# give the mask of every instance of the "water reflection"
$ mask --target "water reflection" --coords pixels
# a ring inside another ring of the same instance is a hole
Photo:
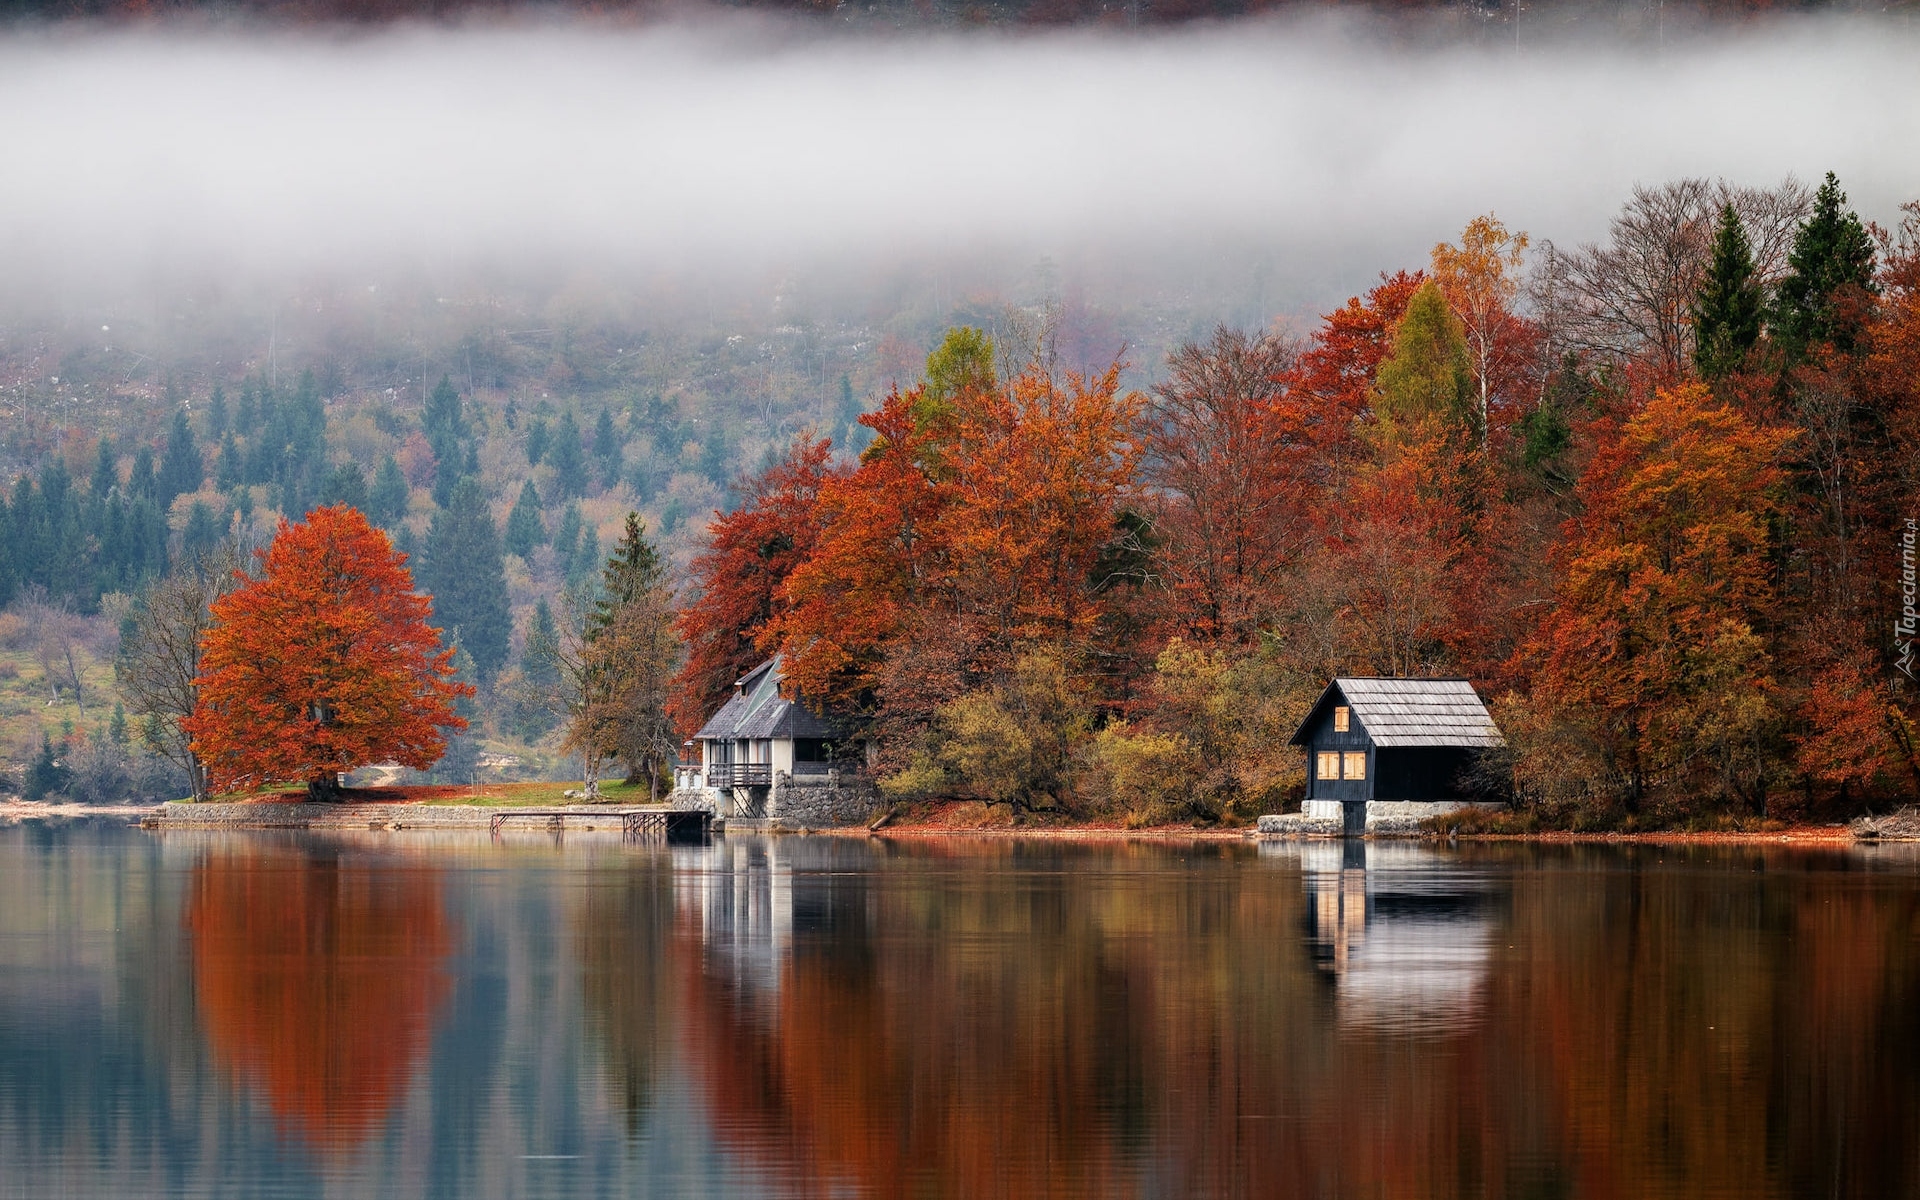
[[[435,836],[151,838],[137,831],[0,829],[0,1195],[858,1196],[1893,1197],[1920,1194],[1920,862],[1903,853],[1514,847],[1256,847],[736,838],[668,850],[571,837],[560,847]]]
[[[182,918],[191,938],[195,985],[207,1043],[218,1064],[262,1093],[279,1124],[314,1146],[330,1150],[351,1149],[377,1130],[408,1085],[427,1048],[432,1022],[450,988],[443,964],[454,940],[433,870],[386,868],[338,848],[286,849],[262,844],[210,852],[193,871]]]
[[[1487,873],[1459,870],[1457,857],[1413,843],[1281,842],[1263,844],[1259,851],[1265,859],[1299,866],[1306,899],[1305,925],[1316,966],[1334,979],[1342,1025],[1369,1026],[1405,1035],[1441,1035],[1467,1025],[1482,1011],[1491,955],[1503,917],[1499,882]]]

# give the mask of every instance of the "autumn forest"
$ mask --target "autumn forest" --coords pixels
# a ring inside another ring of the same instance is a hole
[[[1524,822],[1595,828],[1849,813],[1920,784],[1909,639],[1920,440],[1920,207],[1892,231],[1862,222],[1831,175],[1819,186],[1749,190],[1692,179],[1634,191],[1604,242],[1569,252],[1481,216],[1417,267],[1392,271],[1302,335],[1223,329],[1175,348],[1157,385],[1123,391],[1119,365],[1086,373],[1058,369],[1042,329],[1018,347],[955,328],[928,358],[923,379],[861,419],[874,437],[855,461],[808,437],[744,486],[740,505],[716,519],[681,624],[689,649],[681,724],[692,727],[759,658],[781,648],[804,695],[870,719],[882,789],[897,796],[961,794],[1031,812],[1099,812],[1138,821],[1247,819],[1297,798],[1304,765],[1286,740],[1325,680],[1336,675],[1466,676],[1488,697],[1510,745],[1478,768],[1483,794],[1514,799]]]
[[[409,649],[431,676],[427,724],[366,735],[421,779],[579,772],[583,747],[659,784],[676,747],[759,661],[784,651],[788,680],[812,704],[856,721],[863,770],[894,800],[966,798],[1024,819],[1237,824],[1299,804],[1304,764],[1287,737],[1333,675],[1464,676],[1486,697],[1509,742],[1466,781],[1483,797],[1514,801],[1508,827],[1626,828],[1847,817],[1911,793],[1920,779],[1912,673],[1913,523],[1920,506],[1920,208],[1909,205],[1884,226],[1861,218],[1831,174],[1818,186],[1741,187],[1701,178],[1635,188],[1601,239],[1568,249],[1487,214],[1314,320],[1196,328],[1164,339],[1115,338],[1083,301],[961,306],[913,342],[889,333],[875,365],[830,376],[826,348],[805,349],[798,387],[820,397],[790,419],[705,399],[676,379],[719,370],[741,338],[617,345],[613,326],[555,355],[533,385],[511,347],[468,335],[442,370],[382,392],[356,384],[350,345],[298,371],[203,367],[106,400],[153,419],[87,429],[46,401],[7,434],[16,475],[0,517],[0,643],[31,648],[49,701],[77,704],[78,721],[8,736],[27,791],[166,795],[188,735],[118,701],[140,678],[134,635],[155,605],[254,613],[259,629],[222,641],[229,708],[260,691],[241,678],[290,619],[206,589],[208,562],[237,564],[309,511],[350,513],[367,561],[407,573],[442,641]],[[566,670],[641,654],[650,724],[566,709]],[[228,746],[221,782],[299,777],[251,761],[247,733]],[[661,613],[613,639],[610,612],[638,596]],[[341,769],[380,757],[326,750]]]

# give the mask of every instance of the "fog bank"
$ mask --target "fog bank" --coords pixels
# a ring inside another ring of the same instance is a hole
[[[1920,36],[1910,27],[1856,19],[1764,25],[1648,47],[1406,47],[1361,27],[1274,21],[1162,33],[830,38],[763,22],[734,20],[619,30],[577,25],[463,31],[414,28],[350,35],[79,31],[13,33],[0,40],[0,289],[130,285],[173,274],[378,276],[409,264],[466,269],[740,270],[1049,254],[1068,262],[1129,255],[1175,267],[1187,255],[1262,253],[1312,279],[1351,274],[1349,290],[1381,267],[1411,264],[1478,211],[1565,242],[1599,235],[1632,184],[1695,173],[1759,185],[1836,170],[1862,213],[1884,220],[1920,186]]]

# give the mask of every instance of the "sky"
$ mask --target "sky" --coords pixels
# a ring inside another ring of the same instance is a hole
[[[0,33],[0,290],[141,286],[172,275],[374,277],[413,264],[439,269],[765,272],[907,262],[1138,262],[1174,273],[1199,260],[1274,262],[1307,301],[1362,286],[1379,268],[1413,265],[1480,211],[1566,245],[1599,236],[1633,184],[1701,174],[1759,186],[1836,171],[1862,215],[1889,222],[1920,185],[1920,28],[1862,18],[1754,23],[1650,43],[1500,45],[1424,44],[1366,23],[1272,19],[1134,33],[828,34],[815,27],[737,15],[624,27],[577,23],[288,31],[71,26]]]

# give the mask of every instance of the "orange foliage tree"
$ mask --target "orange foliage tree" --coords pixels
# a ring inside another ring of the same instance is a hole
[[[1792,433],[1758,425],[1696,383],[1660,391],[1603,443],[1579,489],[1586,510],[1568,524],[1561,554],[1562,579],[1556,605],[1535,633],[1536,695],[1583,722],[1630,811],[1654,785],[1683,794],[1689,786],[1759,807],[1765,803],[1766,774],[1762,743],[1777,720],[1774,677],[1763,631],[1775,604],[1767,551],[1769,522],[1780,509],[1781,457]]]
[[[415,593],[404,555],[356,509],[339,504],[315,509],[298,525],[282,520],[272,545],[258,553],[262,572],[212,604],[215,626],[205,635],[198,707],[184,723],[217,791],[254,788],[277,782],[305,782],[313,800],[336,798],[338,774],[373,762],[396,761],[419,770],[432,766],[446,749],[442,730],[466,727],[451,703],[473,689],[453,679],[452,651],[440,648],[438,631],[426,625],[431,599]]]
[[[709,528],[707,547],[691,564],[698,599],[683,608],[677,621],[689,655],[676,683],[674,717],[681,730],[691,732],[730,694],[735,681],[759,663],[769,651],[764,635],[781,608],[780,589],[793,569],[812,555],[819,533],[817,502],[824,482],[845,472],[831,464],[831,441],[806,437],[795,440],[783,458],[741,484],[742,502],[730,512],[717,514]]]
[[[880,411],[861,419],[877,434],[854,473],[826,481],[819,496],[824,522],[815,555],[792,573],[783,591],[790,608],[773,627],[790,654],[789,675],[804,694],[829,704],[874,704],[911,725],[940,703],[1008,668],[1021,648],[1048,645],[1071,657],[1085,653],[1105,608],[1099,572],[1101,552],[1116,539],[1116,521],[1134,471],[1138,396],[1120,391],[1116,366],[1091,379],[1031,369],[1003,384],[971,380],[936,405],[921,404],[920,390],[890,395]]]

